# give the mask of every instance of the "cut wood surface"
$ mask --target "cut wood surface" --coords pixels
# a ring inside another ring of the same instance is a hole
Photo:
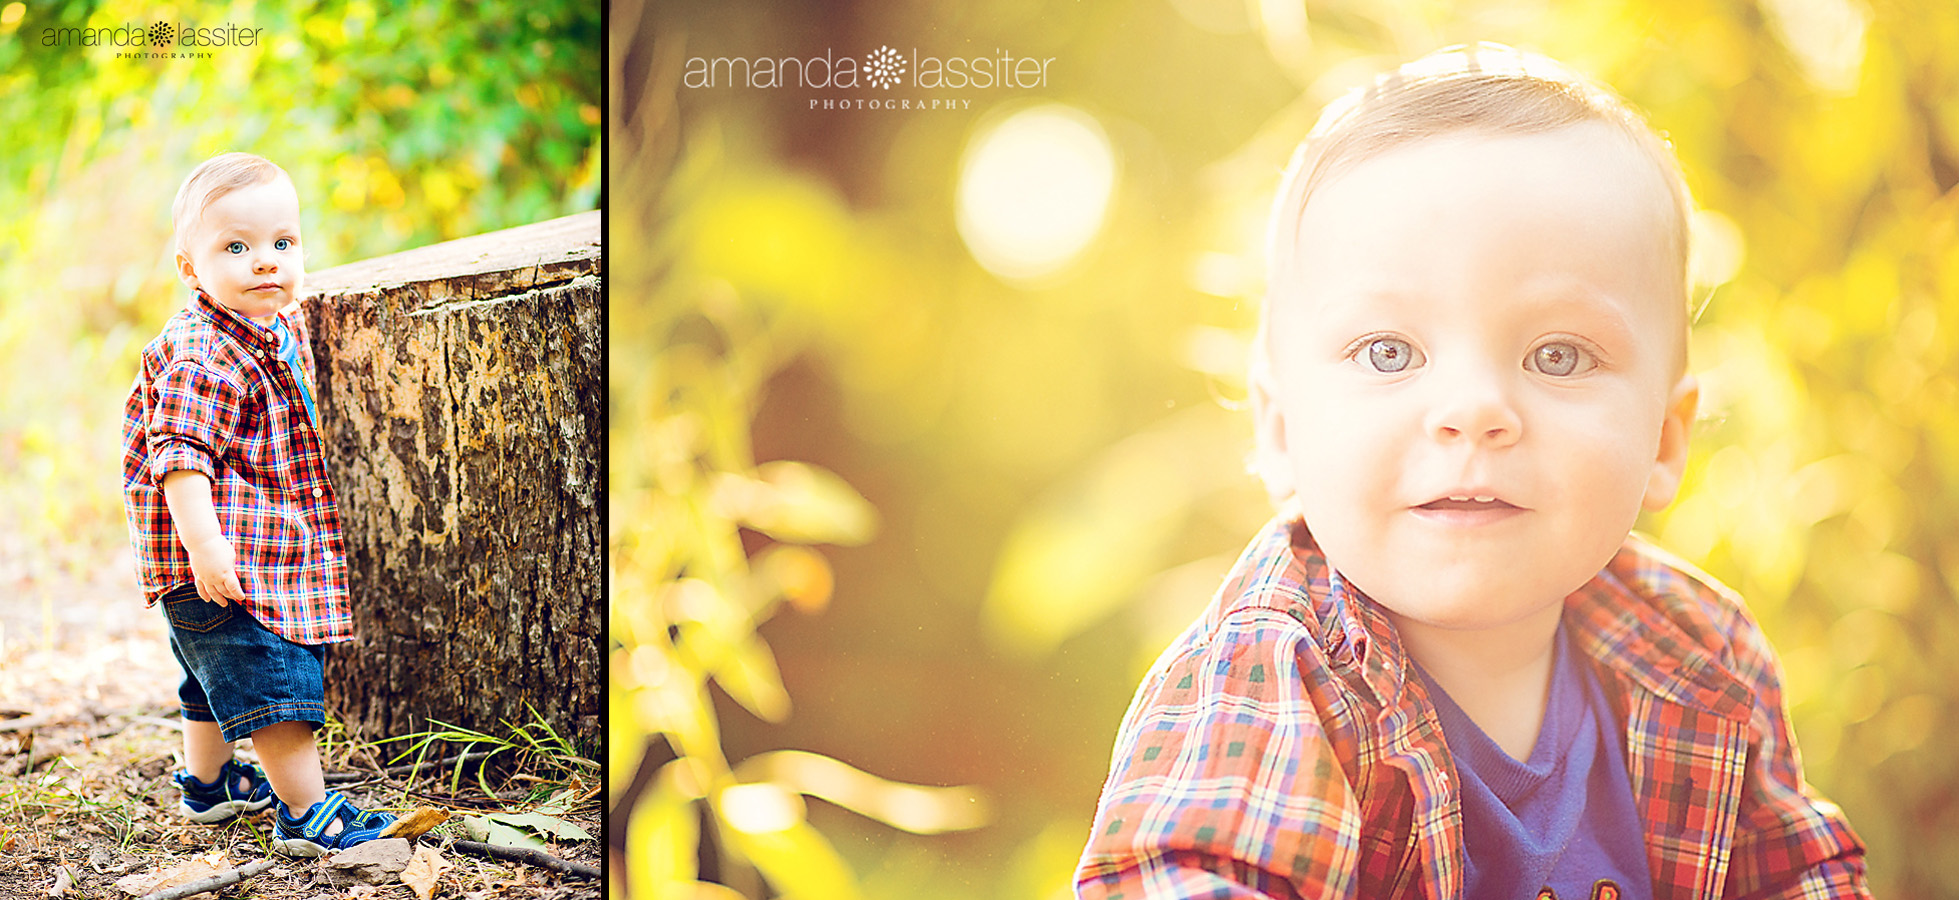
[[[307,294],[322,297],[415,284],[427,303],[436,304],[456,300],[492,298],[569,281],[580,276],[601,274],[600,213],[595,210],[543,222],[450,241],[335,267],[308,275],[305,286]]]
[[[303,308],[312,332],[320,425],[345,531],[357,639],[329,653],[328,705],[361,734],[378,738],[422,730],[430,719],[498,734],[531,721],[531,707],[565,737],[596,747],[600,704],[600,521],[603,390],[599,217],[593,212],[441,244],[327,270],[310,277]]]

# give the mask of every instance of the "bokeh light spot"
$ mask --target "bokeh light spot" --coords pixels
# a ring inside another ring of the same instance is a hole
[[[1107,136],[1093,118],[1079,110],[1060,104],[1045,104],[1013,113],[990,127],[984,127],[970,140],[961,162],[956,203],[957,229],[977,262],[1009,283],[1039,283],[1064,271],[1092,242],[1105,223],[1115,183],[1117,161]]]

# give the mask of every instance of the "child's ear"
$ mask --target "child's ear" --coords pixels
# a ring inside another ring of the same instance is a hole
[[[1674,387],[1669,398],[1656,458],[1643,501],[1644,509],[1655,511],[1663,509],[1673,502],[1683,481],[1691,429],[1698,408],[1698,381],[1691,375],[1684,375]]]
[[[1260,476],[1275,504],[1285,503],[1296,493],[1296,486],[1287,447],[1283,407],[1278,398],[1269,355],[1265,348],[1266,335],[1262,326],[1255,335],[1248,381],[1248,398],[1254,420],[1254,447],[1251,463],[1256,474]]]
[[[189,287],[196,289],[200,287],[192,260],[184,253],[179,251],[175,257],[180,279]]]

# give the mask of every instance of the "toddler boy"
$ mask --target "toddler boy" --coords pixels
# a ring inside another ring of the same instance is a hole
[[[1686,368],[1688,196],[1669,148],[1624,102],[1547,59],[1493,45],[1449,48],[1410,64],[1330,108],[1297,153],[1273,209],[1267,295],[1251,374],[1257,468],[1282,510],[1243,554],[1211,606],[1152,667],[1125,718],[1076,887],[1080,897],[1614,898],[1864,897],[1864,848],[1839,811],[1803,781],[1772,651],[1738,596],[1630,533],[1639,511],[1669,505],[1681,482],[1699,392]]]
[[[173,205],[177,267],[192,297],[146,347],[124,411],[123,498],[147,604],[161,603],[170,624],[172,650],[186,674],[180,688],[186,769],[174,777],[183,794],[179,812],[198,822],[216,823],[278,803],[273,848],[290,855],[316,856],[375,838],[395,817],[358,809],[338,792],[326,793],[314,733],[325,721],[323,678],[325,644],[351,638],[344,550],[333,487],[327,480],[309,383],[312,361],[304,324],[293,307],[304,276],[298,198],[288,174],[260,156],[229,152],[203,162],[186,178]],[[233,759],[233,741],[250,736],[264,768]]]

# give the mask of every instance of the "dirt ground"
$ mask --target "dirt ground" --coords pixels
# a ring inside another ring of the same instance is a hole
[[[126,566],[108,566],[99,582],[65,585],[27,584],[0,576],[0,900],[50,897],[129,898],[117,879],[171,869],[200,857],[222,869],[240,866],[267,857],[271,812],[213,827],[179,819],[171,773],[180,768],[181,727],[174,690],[181,676],[169,649],[161,612],[142,608]],[[453,795],[445,778],[373,775],[394,751],[353,745],[331,727],[324,734],[323,760],[329,773],[367,773],[358,783],[334,785],[363,807],[401,811],[426,806],[454,811],[458,816],[417,841],[435,848],[452,867],[438,876],[435,898],[546,900],[600,897],[600,881],[564,875],[531,865],[481,858],[448,845],[462,834],[460,815],[499,811],[524,812],[548,794],[585,798],[562,818],[598,835],[597,775],[546,778],[499,765],[487,779],[496,796],[487,796],[470,776]],[[321,860],[278,858],[274,869],[223,890],[223,896],[268,898],[341,897],[393,900],[417,896],[405,883],[334,887]],[[599,866],[597,841],[552,842],[546,851],[569,861]],[[71,886],[58,895],[49,893],[65,871]],[[249,741],[240,745],[240,756],[252,758]]]

